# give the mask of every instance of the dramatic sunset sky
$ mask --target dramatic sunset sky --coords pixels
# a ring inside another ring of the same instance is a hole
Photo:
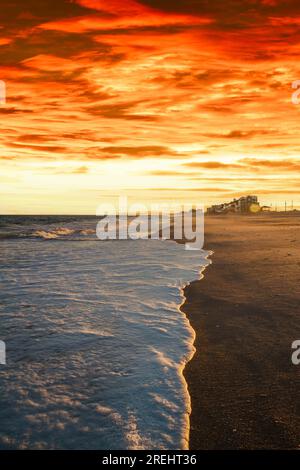
[[[159,201],[175,200],[202,202],[206,205],[250,193],[257,194],[263,203],[300,205],[299,175],[300,165],[299,152],[300,106],[291,103],[292,82],[300,78],[300,4],[299,0],[47,0],[0,0],[0,79],[6,82],[7,102],[1,105],[0,213],[95,213],[97,205],[120,194],[127,194],[135,201]]]

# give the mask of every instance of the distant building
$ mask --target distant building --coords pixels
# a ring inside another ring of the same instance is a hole
[[[234,200],[228,203],[224,203],[212,206],[207,209],[207,213],[213,215],[231,213],[253,213],[261,211],[260,205],[258,201],[258,196],[248,195],[250,196],[245,196],[238,199],[234,199]]]

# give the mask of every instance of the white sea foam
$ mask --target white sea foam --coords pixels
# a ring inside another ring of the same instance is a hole
[[[129,241],[86,242],[28,239],[24,240],[6,240],[1,242],[2,286],[1,295],[1,337],[7,344],[7,366],[0,366],[0,448],[127,449],[187,449],[189,401],[181,370],[193,352],[193,332],[185,315],[178,310],[182,300],[181,286],[198,277],[201,268],[207,263],[204,252],[185,251],[184,247],[172,242],[148,240]]]
[[[64,236],[72,235],[74,232],[74,230],[67,228],[62,227],[58,227],[58,228],[49,231],[43,230],[38,230],[34,232],[33,232],[32,236],[47,239],[56,239],[61,237]]]

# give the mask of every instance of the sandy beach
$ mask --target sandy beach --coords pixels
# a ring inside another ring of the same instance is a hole
[[[190,440],[190,449],[289,449],[300,447],[300,406],[299,401],[300,367],[291,363],[292,342],[300,338],[299,303],[300,299],[299,274],[300,270],[299,213],[268,213],[249,216],[218,216],[206,217],[205,238],[205,249],[213,251],[212,263],[205,271],[203,279],[194,282],[185,289],[186,302],[183,307],[196,333],[196,353],[184,371],[191,397],[192,406]]]

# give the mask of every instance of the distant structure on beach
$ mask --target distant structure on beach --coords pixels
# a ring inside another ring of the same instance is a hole
[[[212,206],[207,209],[207,213],[213,215],[231,213],[239,213],[243,214],[252,213],[258,213],[261,209],[260,205],[258,201],[258,197],[254,195],[247,195],[249,196],[244,196],[227,203],[224,203]]]

